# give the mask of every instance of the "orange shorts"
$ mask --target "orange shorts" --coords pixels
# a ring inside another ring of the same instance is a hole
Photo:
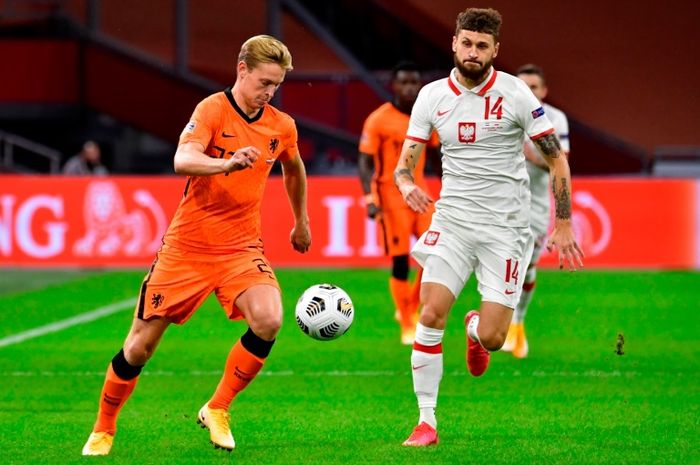
[[[420,237],[430,226],[434,207],[431,205],[428,212],[421,214],[415,212],[405,205],[398,207],[394,207],[386,210],[382,210],[380,221],[380,232],[385,248],[385,255],[392,256],[409,255],[411,244],[411,236]]]
[[[218,301],[231,320],[242,319],[243,315],[235,304],[236,299],[246,290],[255,285],[263,284],[272,286],[279,290],[279,285],[268,261],[259,250],[247,250],[229,254],[204,254],[182,250],[164,244],[157,254],[150,271],[143,280],[136,309],[136,316],[144,321],[156,317],[167,317],[177,324],[183,324],[188,320],[211,293],[215,291]]]

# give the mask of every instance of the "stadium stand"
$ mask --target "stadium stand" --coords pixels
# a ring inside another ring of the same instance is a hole
[[[0,128],[47,145],[67,156],[87,137],[110,142],[105,153],[112,172],[169,173],[174,141],[196,100],[231,83],[235,44],[256,33],[269,32],[281,36],[293,51],[295,70],[288,75],[275,103],[297,118],[310,172],[346,173],[354,168],[355,147],[364,116],[386,98],[387,71],[398,59],[410,57],[425,66],[427,77],[442,77],[452,61],[443,45],[452,35],[454,13],[464,7],[460,1],[442,0],[427,3],[416,0],[342,0],[330,3],[307,0],[270,0],[266,2],[237,2],[235,14],[226,0],[208,0],[197,2],[155,0],[139,3],[138,8],[122,8],[119,3],[94,0],[6,0],[0,4],[0,49],[4,60],[17,64],[0,78]],[[686,59],[675,62],[684,73],[669,73],[668,95],[656,92],[647,79],[637,78],[646,72],[645,60],[631,46],[637,35],[615,35],[617,15],[598,15],[581,7],[559,8],[554,0],[547,0],[537,13],[517,2],[495,1],[493,5],[505,15],[508,47],[499,54],[498,67],[508,72],[535,58],[547,69],[552,88],[551,101],[571,115],[571,137],[576,148],[571,164],[575,174],[651,173],[657,146],[698,146],[697,122],[682,103],[697,98],[688,84],[699,75],[698,64]],[[616,42],[624,53],[595,53],[592,49]],[[650,13],[643,9],[626,10],[644,24]],[[567,30],[565,18],[574,13],[580,18],[574,31]],[[671,29],[674,37],[683,35],[682,26]],[[605,79],[595,81],[600,69],[605,69]],[[680,54],[688,41],[678,40]],[[676,14],[680,26],[688,18]],[[625,5],[607,6],[616,12]],[[679,104],[665,104],[670,96]],[[148,18],[148,28],[142,27],[143,18]]]

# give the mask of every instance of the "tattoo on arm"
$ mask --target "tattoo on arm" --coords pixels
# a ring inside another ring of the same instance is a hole
[[[556,178],[552,178],[552,187],[555,204],[555,214],[557,219],[571,219],[571,200],[566,178],[562,177],[560,180],[561,184],[561,188],[557,188]]]
[[[403,169],[396,170],[394,173],[394,179],[395,183],[397,182],[400,177],[405,176],[412,182],[416,182],[415,181],[410,169],[406,168],[401,168]]]
[[[533,140],[534,144],[538,147],[542,154],[550,158],[558,158],[561,152],[561,146],[558,137],[553,133],[541,137],[537,139]]]
[[[415,183],[413,172],[420,156],[420,152],[422,149],[422,145],[417,143],[411,143],[405,147],[404,145],[398,164],[397,168],[394,172],[394,181],[397,186],[400,179],[405,179],[413,183]]]

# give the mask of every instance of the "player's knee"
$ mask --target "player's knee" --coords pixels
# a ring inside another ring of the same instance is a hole
[[[482,346],[486,349],[491,352],[500,350],[503,345],[505,341],[505,337],[499,337],[497,338],[492,338],[485,343],[482,340]]]
[[[503,345],[506,337],[507,331],[503,331],[496,329],[490,329],[483,330],[479,327],[479,339],[482,346],[486,349],[490,351],[496,351],[500,349]]]
[[[155,350],[156,344],[141,340],[133,340],[128,340],[124,345],[124,355],[128,363],[132,365],[145,365],[147,361],[151,358]]]
[[[446,322],[447,312],[430,301],[428,301],[422,304],[420,319],[420,323],[425,326],[432,328],[444,328]]]
[[[262,339],[271,340],[275,338],[281,327],[282,321],[281,313],[277,311],[271,311],[267,312],[262,312],[250,321],[248,323],[253,332]]]

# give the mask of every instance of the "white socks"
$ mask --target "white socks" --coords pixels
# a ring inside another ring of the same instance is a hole
[[[523,323],[529,305],[532,299],[536,280],[537,270],[536,266],[530,266],[527,270],[520,299],[515,308],[512,323]]]
[[[441,341],[445,330],[430,328],[418,323],[416,329],[416,334],[411,359],[414,389],[417,398],[420,415],[419,423],[426,422],[436,429],[437,423],[435,415],[439,386],[443,372],[443,358]]]
[[[534,289],[527,290],[523,289],[520,299],[515,309],[512,321],[512,323],[523,323],[527,312],[528,307],[533,297]]]
[[[475,341],[480,343],[480,341],[477,330],[478,325],[480,320],[480,316],[476,315],[470,319],[467,328],[467,333],[470,338]]]

